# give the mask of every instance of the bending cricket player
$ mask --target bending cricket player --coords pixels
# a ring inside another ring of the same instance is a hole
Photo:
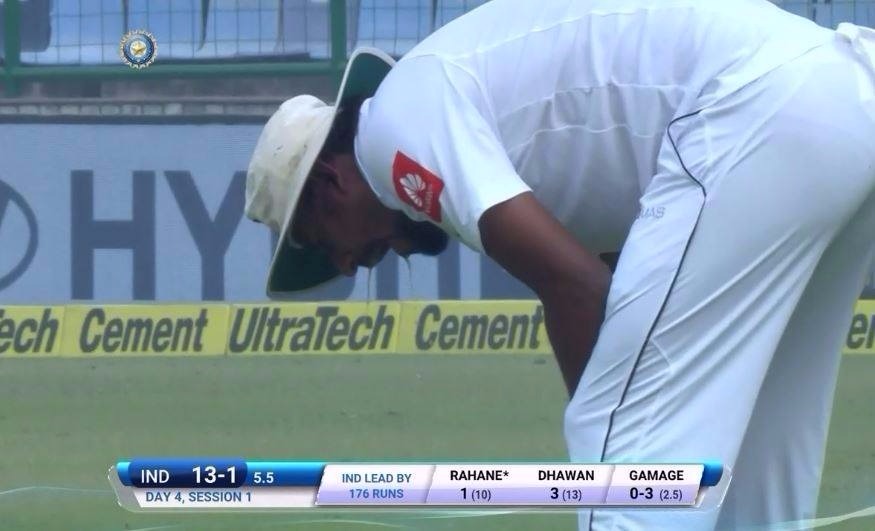
[[[549,337],[571,398],[565,417],[565,433],[571,460],[589,462],[717,459],[732,468],[734,476],[722,508],[712,511],[580,511],[579,529],[727,529],[809,518],[814,515],[841,346],[875,249],[875,37],[872,30],[842,24],[836,32],[784,12],[765,0],[706,2],[698,0],[493,0],[432,34],[397,63],[378,50],[359,50],[351,57],[334,107],[308,95],[291,98],[269,120],[255,148],[247,180],[247,214],[282,235],[269,272],[269,295],[305,289],[376,264],[390,248],[400,255],[441,253],[450,236],[491,257],[535,292],[544,306]],[[597,254],[618,251],[621,255],[613,275]]]

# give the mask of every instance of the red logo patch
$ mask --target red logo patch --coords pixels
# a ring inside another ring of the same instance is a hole
[[[424,213],[436,222],[441,222],[441,208],[439,198],[445,184],[438,176],[426,169],[417,162],[398,151],[395,156],[392,168],[393,183],[396,193],[403,201],[411,206],[416,210]]]

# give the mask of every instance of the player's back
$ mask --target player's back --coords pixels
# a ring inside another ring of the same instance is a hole
[[[518,173],[555,215],[595,250],[611,250],[621,242],[638,209],[637,198],[652,177],[667,124],[674,118],[709,105],[832,37],[832,32],[783,11],[765,0],[708,1],[696,0],[494,0],[437,31],[408,54],[396,68],[403,72],[405,63],[428,57],[441,63],[448,82],[469,93],[473,103],[493,127]],[[423,81],[423,89],[442,80],[431,78]]]
[[[413,219],[424,219],[424,213],[398,200],[394,177],[398,151],[434,173],[445,185],[443,194],[436,193],[446,216],[428,216],[475,249],[480,249],[478,217],[496,199],[521,191],[520,179],[566,228],[592,251],[619,251],[639,210],[639,199],[655,175],[668,124],[674,119],[713,104],[804,53],[834,38],[832,31],[785,12],[765,0],[493,0],[435,32],[399,61],[361,111],[356,146],[360,167],[380,199],[391,208],[404,209]]]
[[[767,0],[704,1],[700,0],[493,0],[436,31],[405,56],[400,63],[417,57],[433,56],[456,65],[476,79],[498,112],[511,112],[553,94],[581,89],[609,88],[620,93],[628,87],[663,88],[670,100],[682,113],[712,102],[831,38],[832,31],[784,11]]]

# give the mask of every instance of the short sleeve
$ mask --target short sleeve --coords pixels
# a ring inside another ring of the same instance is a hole
[[[433,56],[420,56],[399,62],[383,82],[374,97],[363,104],[355,143],[356,157],[359,167],[380,200],[390,208],[401,210],[412,219],[432,221],[476,251],[483,251],[478,222],[483,213],[491,207],[530,190],[514,169],[492,123],[488,105],[473,78],[466,72]]]

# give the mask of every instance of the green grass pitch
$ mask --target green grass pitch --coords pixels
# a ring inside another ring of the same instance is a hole
[[[324,512],[224,514],[130,513],[118,507],[106,479],[106,471],[116,460],[141,455],[232,455],[252,459],[273,459],[552,460],[565,458],[561,427],[564,398],[558,370],[548,356],[440,356],[368,355],[283,357],[48,359],[5,359],[0,362],[0,528],[14,530],[128,530],[249,529],[342,530],[363,529],[491,530],[574,529],[575,516],[571,512],[458,517],[446,518],[448,513]],[[875,504],[875,357],[845,356],[834,411],[821,496],[821,514],[827,517]],[[849,530],[875,527],[875,520],[854,520],[828,528]]]

